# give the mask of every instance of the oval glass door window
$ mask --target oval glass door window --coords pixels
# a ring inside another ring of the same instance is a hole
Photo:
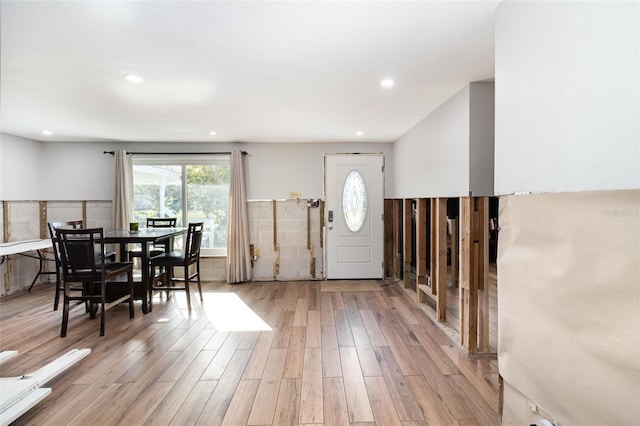
[[[349,173],[344,183],[342,204],[344,217],[348,228],[354,233],[360,232],[366,220],[368,204],[367,203],[367,195],[364,182],[359,172],[354,170]]]

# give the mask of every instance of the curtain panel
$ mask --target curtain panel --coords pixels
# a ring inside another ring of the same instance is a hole
[[[115,185],[114,208],[114,229],[128,229],[128,224],[133,221],[134,217],[133,173],[132,162],[131,155],[127,155],[126,151],[122,150],[116,150],[114,154],[115,156]]]
[[[252,273],[249,242],[249,237],[248,214],[246,192],[244,164],[244,154],[239,150],[233,150],[231,154],[230,171],[229,204],[229,210],[227,244],[227,283],[238,283],[252,279]]]

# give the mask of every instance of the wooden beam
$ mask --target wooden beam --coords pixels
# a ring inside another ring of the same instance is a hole
[[[435,245],[431,250],[436,254],[435,259],[435,263],[432,267],[432,281],[434,277],[436,282],[432,282],[432,291],[435,287],[437,296],[437,304],[436,308],[438,322],[446,322],[447,300],[447,243],[446,218],[447,198],[436,198],[433,204],[435,208],[431,215],[434,219],[435,228],[432,228],[432,235],[435,235]]]
[[[416,289],[418,297],[418,302],[424,302],[425,300],[423,295],[421,295],[421,286],[426,285],[427,267],[426,263],[427,251],[427,246],[426,242],[428,237],[427,232],[427,200],[423,198],[416,199],[416,219],[415,217],[416,226]]]
[[[307,249],[310,250],[312,249],[311,238],[311,213],[310,208],[308,205],[306,208],[306,214],[307,224],[306,229]]]
[[[394,239],[393,230],[394,226],[393,221],[393,200],[389,199],[384,199],[384,212],[383,216],[384,218],[384,247],[383,264],[384,278],[393,276],[394,258],[393,254],[394,250]]]
[[[413,240],[412,223],[412,199],[403,199],[403,206],[403,259],[404,263],[403,268],[403,276],[404,288],[408,288],[412,285],[410,283],[411,271],[411,264],[413,257],[412,244]]]
[[[325,207],[325,202],[324,200],[320,200],[319,205],[319,213],[320,217],[319,224],[320,246],[320,248],[324,248],[324,231],[325,219],[324,215]]]
[[[489,331],[489,289],[488,285],[489,243],[489,234],[488,230],[489,224],[489,201],[488,197],[481,197],[476,199],[476,217],[478,225],[477,227],[478,259],[478,281],[479,297],[478,301],[479,305],[479,316],[478,320],[479,334],[479,348],[480,352],[490,352]]]
[[[277,244],[277,207],[276,200],[272,200],[272,220],[273,238],[273,242],[274,250],[276,250]]]
[[[273,275],[275,279],[279,273],[280,259],[280,249],[277,238],[277,204],[276,200],[272,200],[273,229],[273,240],[275,256],[275,260],[273,266]]]
[[[473,219],[473,199],[469,197],[461,197],[460,202],[460,296],[461,301],[460,306],[460,330],[461,344],[468,353],[477,353],[477,283],[473,276],[473,272],[475,268],[474,262]]]
[[[416,258],[416,267],[417,283],[422,284],[426,283],[427,269],[426,261],[427,253],[427,200],[423,198],[416,199]]]
[[[398,199],[393,199],[393,218],[392,222],[393,230],[393,275],[395,279],[400,279],[402,276],[402,235],[402,200]]]
[[[9,202],[7,201],[2,201],[3,217],[3,242],[7,242],[10,241],[10,229],[9,222],[10,224],[9,209]]]
[[[429,285],[431,285],[431,294],[435,297],[437,290],[435,283],[436,279],[435,275],[436,259],[438,255],[437,251],[438,243],[436,240],[436,233],[434,232],[436,228],[436,220],[435,216],[436,212],[436,206],[437,198],[432,198],[428,200],[430,205],[429,214]]]
[[[460,206],[460,250],[461,258],[460,262],[461,310],[461,342],[465,350],[471,355],[480,352],[489,352],[489,308],[488,289],[486,285],[488,277],[488,197],[466,197],[461,199]],[[482,291],[482,299],[478,298]]]
[[[459,236],[458,225],[459,221],[454,218],[449,220],[450,227],[451,255],[451,277],[453,285],[456,287],[458,286],[459,276],[458,278],[459,270]]]
[[[39,227],[40,239],[48,238],[49,236],[47,221],[47,201],[39,201]]]

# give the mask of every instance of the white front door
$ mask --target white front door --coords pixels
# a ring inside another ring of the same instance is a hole
[[[384,158],[382,154],[333,154],[325,156],[325,194],[326,266],[326,278],[331,279],[383,278],[383,257],[384,227],[383,218],[384,196]]]

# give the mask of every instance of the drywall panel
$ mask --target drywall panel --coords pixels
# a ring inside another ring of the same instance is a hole
[[[417,124],[394,143],[393,170],[397,171],[394,175],[393,190],[390,197],[397,198],[469,196],[469,84],[441,106]]]
[[[469,164],[469,189],[474,196],[494,196],[494,90],[495,86],[493,82],[475,82],[470,84],[470,103]]]
[[[496,192],[500,194],[519,192],[552,192],[640,188],[640,119],[639,100],[640,90],[639,47],[640,3],[613,1],[602,2],[580,1],[563,2],[521,1],[503,1],[496,10],[495,47],[496,68],[495,79],[496,109],[495,176]]]
[[[499,358],[500,372],[506,383],[562,425],[623,425],[640,424],[640,363],[640,190],[500,196],[500,225],[498,263]],[[504,412],[516,421],[512,424],[528,424],[529,408],[521,404],[522,397],[510,399],[505,392]]]
[[[41,144],[35,141],[11,135],[0,133],[0,199],[7,200],[37,200],[41,199],[41,182],[40,178],[41,160]]]

